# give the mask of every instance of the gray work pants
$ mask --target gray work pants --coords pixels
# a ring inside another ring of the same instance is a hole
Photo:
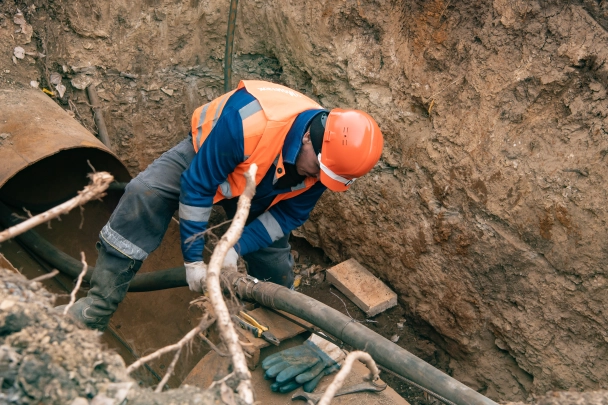
[[[190,136],[163,154],[128,184],[118,205],[100,234],[100,240],[111,254],[128,257],[135,260],[143,261],[161,242],[173,214],[178,209],[180,192],[180,179],[182,172],[188,168],[195,154]],[[290,252],[291,248],[288,242],[289,234],[267,247],[244,256],[249,274],[261,280],[268,281],[288,287],[292,286],[294,281],[293,268],[294,261]]]

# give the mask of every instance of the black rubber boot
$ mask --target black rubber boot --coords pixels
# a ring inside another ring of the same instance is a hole
[[[143,263],[124,256],[117,251],[109,253],[103,244],[98,243],[98,256],[94,272],[90,283],[91,287],[86,297],[79,299],[68,311],[69,315],[76,319],[89,328],[104,331],[108,325],[111,317],[116,310],[118,305],[125,297],[130,282]],[[56,308],[61,311],[65,310],[65,305]]]

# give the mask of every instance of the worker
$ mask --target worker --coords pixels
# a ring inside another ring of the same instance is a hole
[[[130,282],[148,255],[158,247],[176,210],[179,214],[181,245],[189,288],[193,291],[203,292],[208,267],[203,261],[204,240],[203,236],[214,204],[222,206],[229,217],[235,216],[237,199],[245,189],[245,174],[252,163],[257,164],[256,192],[252,200],[249,217],[238,243],[227,253],[222,267],[236,267],[239,255],[246,261],[249,275],[287,287],[294,286],[293,259],[288,239],[291,231],[303,224],[325,190],[344,191],[359,177],[370,171],[380,158],[384,139],[377,124],[367,113],[356,110],[335,109],[328,111],[309,98],[294,90],[269,82],[244,80],[237,88],[196,109],[192,117],[191,132],[187,138],[162,155],[129,183],[117,207],[102,230],[97,245],[98,257],[87,296],[79,300],[70,308],[69,313],[88,327],[103,330],[107,327],[110,318],[126,294]]]

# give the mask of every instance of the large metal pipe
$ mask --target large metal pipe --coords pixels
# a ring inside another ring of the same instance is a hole
[[[226,274],[226,282],[233,286],[241,299],[254,300],[265,306],[293,314],[311,323],[356,349],[365,351],[370,354],[377,363],[396,373],[405,377],[439,395],[459,405],[497,405],[495,402],[477,392],[437,369],[402,348],[338,311],[312,298],[289,289],[275,284],[260,281],[236,273]]]
[[[99,171],[108,171],[120,182],[128,181],[130,176],[126,168],[111,151],[43,92],[29,88],[21,89],[0,89],[0,177],[0,199],[12,205],[38,211],[41,208],[56,205],[72,197],[88,183],[87,173],[91,172],[93,167]]]
[[[94,169],[109,171],[116,179],[115,191],[110,190],[104,200],[109,215],[130,175],[119,159],[103,144],[44,93],[30,88],[0,90],[0,176],[0,200],[15,207],[38,211],[45,210],[72,197],[88,183],[87,174]],[[18,236],[19,241],[28,246],[36,255],[73,278],[77,278],[83,268],[81,263],[57,248],[33,230]],[[183,267],[136,275],[130,286],[130,291],[149,291],[186,286],[185,271]],[[0,222],[5,228],[19,222],[7,206],[0,203]],[[70,234],[59,234],[56,238],[71,238]],[[87,279],[92,275],[93,267],[89,267]]]

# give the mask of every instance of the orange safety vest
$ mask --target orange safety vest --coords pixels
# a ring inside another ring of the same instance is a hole
[[[285,138],[297,116],[304,111],[323,108],[319,104],[300,93],[281,85],[264,81],[244,80],[239,83],[237,90],[244,87],[257,101],[249,104],[239,111],[243,120],[244,150],[246,160],[238,165],[223,184],[219,186],[213,201],[215,203],[225,198],[233,198],[241,195],[244,190],[246,183],[244,175],[252,163],[257,164],[256,185],[260,183],[273,163],[276,163],[275,176],[277,180],[285,174],[282,154],[282,150]],[[196,109],[193,114],[191,124],[194,149],[197,152],[212,130],[220,116],[227,101],[236,90],[233,90]],[[268,208],[282,200],[294,197],[304,192],[310,188],[317,182],[316,178],[306,177],[303,186],[295,187],[289,192],[277,195]]]

